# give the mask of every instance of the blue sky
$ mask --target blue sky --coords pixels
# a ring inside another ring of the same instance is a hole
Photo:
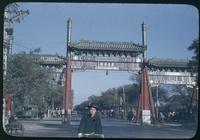
[[[43,54],[53,54],[57,53],[64,56],[66,52],[66,46],[67,20],[70,16],[72,19],[72,41],[77,41],[81,39],[107,41],[123,41],[141,43],[141,25],[144,20],[147,26],[147,43],[148,47],[147,54],[148,58],[154,57],[163,58],[172,58],[183,59],[190,58],[194,54],[187,49],[194,39],[198,37],[199,26],[199,17],[197,9],[189,5],[158,5],[150,4],[152,5],[138,4],[76,4],[30,3],[20,3],[21,9],[28,9],[30,13],[20,24],[18,23],[13,25],[14,29],[14,41],[13,52],[28,51],[28,50],[16,44],[19,44],[32,49],[40,47]],[[89,96],[93,94],[100,95],[101,91],[105,91],[106,89],[126,84],[133,83],[129,79],[131,74],[127,72],[109,72],[108,76],[105,75],[105,71],[88,71],[84,72],[73,72],[73,81],[72,86],[75,92],[74,99],[74,103],[77,104],[84,100]]]

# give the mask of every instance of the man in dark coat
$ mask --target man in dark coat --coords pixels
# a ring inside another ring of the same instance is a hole
[[[127,119],[130,123],[133,117],[133,112],[131,110],[128,112]]]
[[[100,117],[97,112],[97,108],[95,104],[91,104],[89,107],[89,112],[83,116],[83,118],[81,120],[78,130],[78,137],[83,137],[84,134],[102,134],[102,128],[101,121]]]

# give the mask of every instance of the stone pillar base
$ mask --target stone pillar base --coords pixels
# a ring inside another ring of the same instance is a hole
[[[150,110],[142,110],[142,124],[146,125],[144,124],[149,125],[151,124],[151,114]]]
[[[70,124],[71,120],[71,110],[69,108],[68,111],[64,112],[63,111],[62,118],[62,124]]]

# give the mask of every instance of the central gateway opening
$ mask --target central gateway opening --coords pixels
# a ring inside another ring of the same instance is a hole
[[[128,72],[120,71],[116,71],[96,70],[90,70],[82,71],[76,70],[78,71],[73,71],[72,76],[72,88],[74,93],[73,96],[73,106],[74,106],[78,105],[84,101],[88,100],[88,96],[89,97],[93,95],[100,96],[102,92],[112,88],[116,88],[124,85],[128,85],[132,84],[136,82],[129,78],[134,74]]]
[[[62,123],[70,123],[71,118],[72,106],[72,72],[78,70],[84,71],[87,70],[106,70],[106,75],[108,72],[108,70],[117,71],[126,71],[134,73],[141,73],[141,93],[138,105],[137,116],[137,121],[142,114],[142,122],[149,124],[151,123],[151,112],[153,101],[150,92],[147,72],[146,65],[146,52],[147,48],[146,39],[146,25],[142,22],[142,45],[131,42],[115,42],[107,41],[105,42],[101,41],[97,41],[81,40],[78,42],[72,42],[71,39],[72,21],[70,17],[67,22],[67,50],[66,55],[67,57],[66,64],[65,81],[63,101],[63,116]],[[154,113],[153,109],[152,111],[153,115]]]

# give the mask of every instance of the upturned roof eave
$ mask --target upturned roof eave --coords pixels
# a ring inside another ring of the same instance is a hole
[[[116,51],[133,52],[142,52],[147,49],[145,48],[147,47],[142,47],[141,45],[133,43],[134,42],[110,42],[106,41],[108,42],[98,41],[90,41],[86,40],[84,41],[80,41],[76,43],[74,43],[76,42],[72,43],[72,45],[68,48],[72,50],[93,51]]]

